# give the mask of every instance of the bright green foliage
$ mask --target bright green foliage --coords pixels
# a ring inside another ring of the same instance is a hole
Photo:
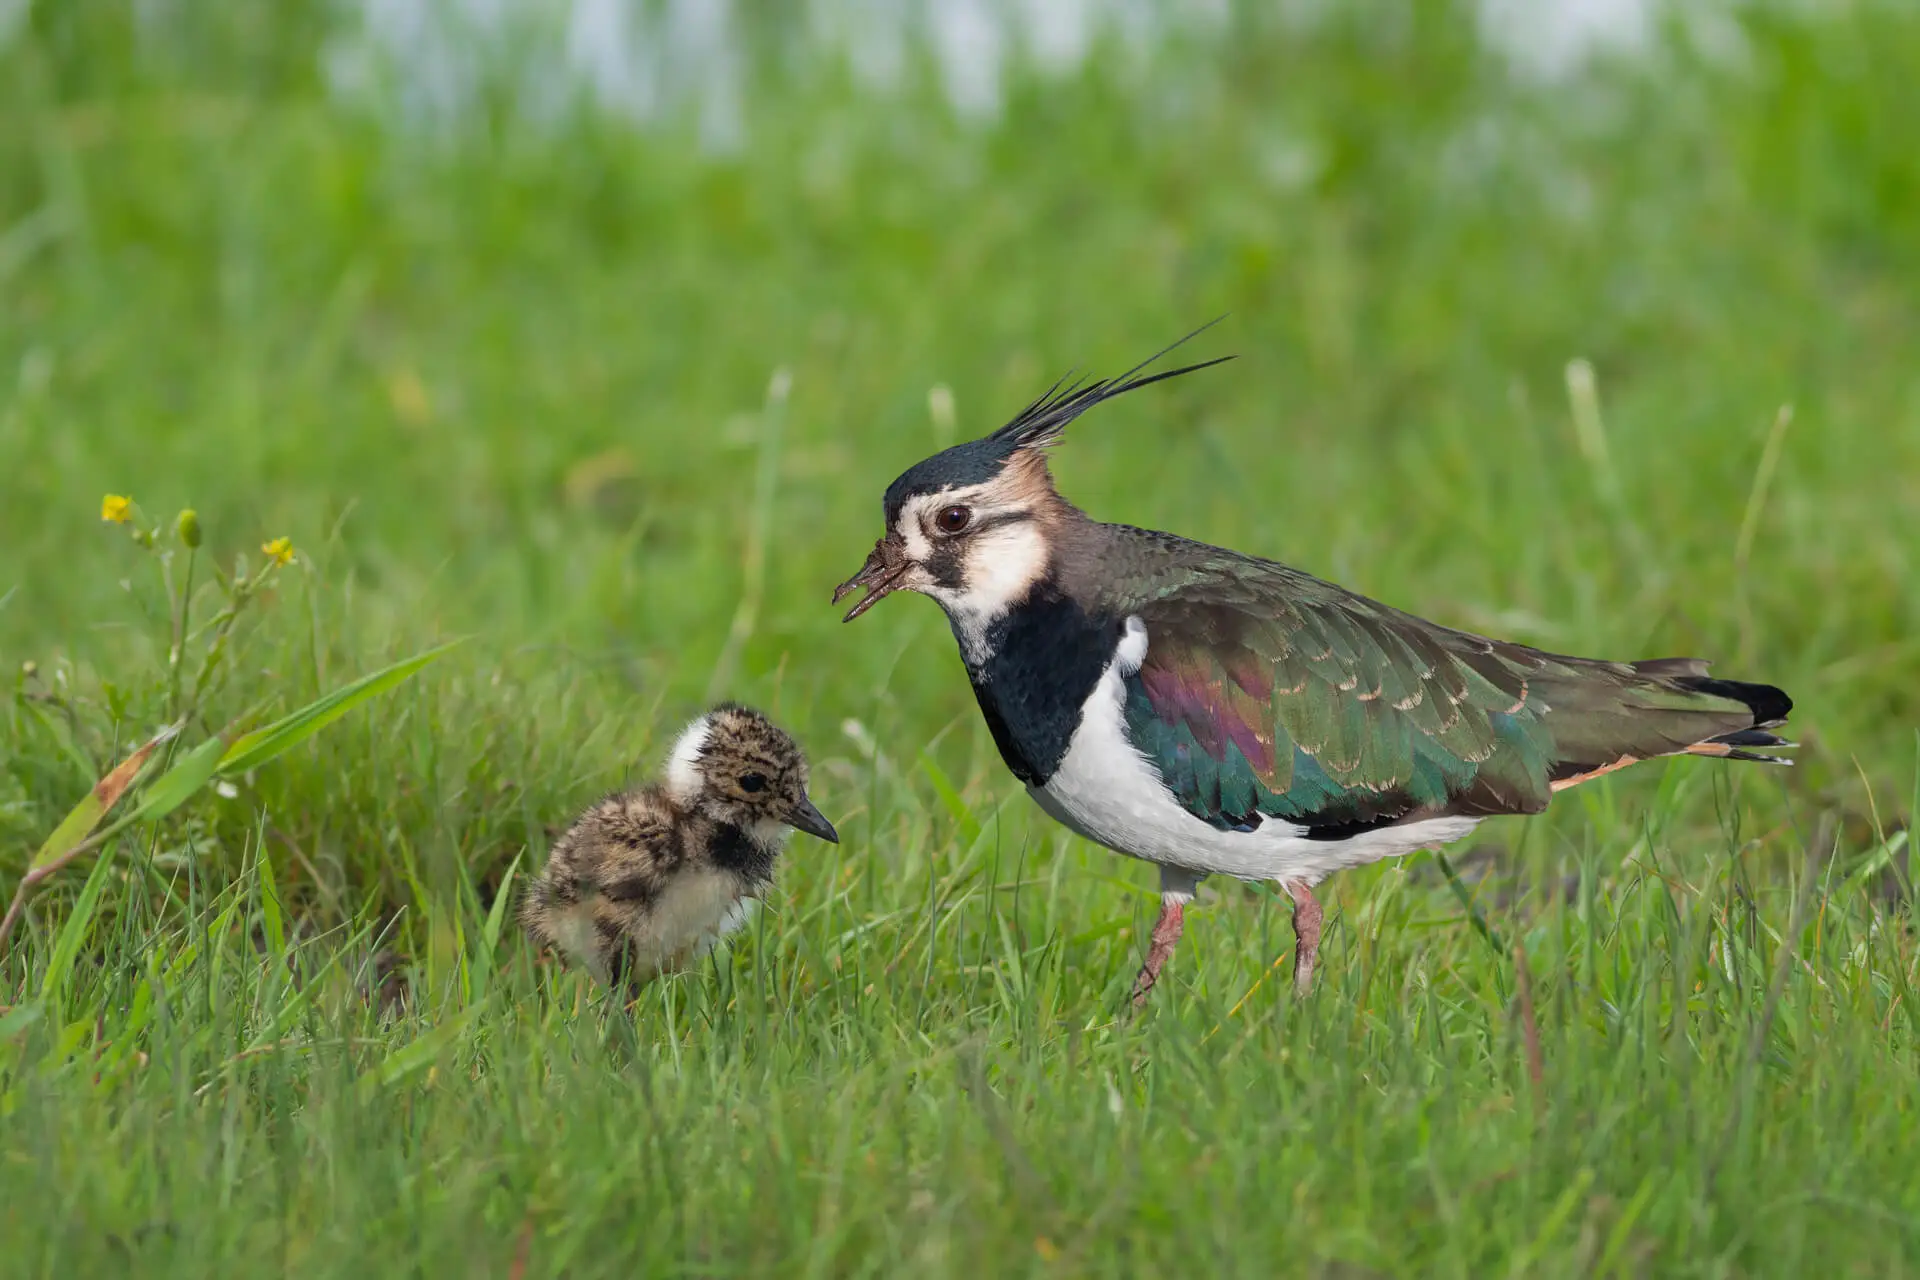
[[[509,111],[510,65],[445,129],[338,108],[321,81],[357,5],[36,3],[0,56],[0,889],[108,769],[191,710],[148,787],[229,726],[262,726],[458,634],[466,644],[258,769],[221,775],[40,886],[0,965],[0,1272],[81,1275],[1901,1275],[1920,1271],[1914,918],[1906,869],[1920,718],[1920,293],[1920,17],[1908,3],[1743,4],[1562,84],[1517,82],[1479,48],[1463,4],[1242,5],[1226,30],[1099,46],[1082,72],[1009,75],[1000,119],[962,124],[914,80],[893,97],[795,53],[811,30],[779,6],[744,6],[740,149],[703,152],[691,118],[640,129],[598,115]],[[1151,871],[1067,838],[1005,776],[932,603],[902,598],[844,629],[826,597],[872,544],[882,489],[907,463],[998,422],[1071,367],[1110,373],[1224,310],[1206,342],[1241,359],[1103,408],[1056,455],[1061,489],[1092,513],[1277,558],[1437,621],[1562,652],[1695,656],[1794,693],[1798,768],[1651,763],[1567,791],[1539,818],[1494,820],[1451,857],[1496,949],[1427,859],[1344,875],[1330,891],[1320,991],[1305,1005],[1285,996],[1286,910],[1262,890],[1208,882],[1147,1017],[1118,1018],[1154,907]],[[768,910],[707,970],[649,988],[630,1017],[528,956],[498,895],[544,857],[547,827],[657,758],[717,675],[800,737],[840,847],[795,842]],[[236,567],[274,574],[243,612],[224,612]]]

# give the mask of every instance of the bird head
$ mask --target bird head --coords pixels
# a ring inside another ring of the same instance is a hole
[[[773,847],[789,827],[837,844],[837,831],[812,803],[807,795],[808,767],[804,754],[790,736],[756,710],[730,703],[718,706],[693,722],[677,739],[667,765],[667,788],[676,804],[737,827],[764,846]]]
[[[1067,425],[1095,405],[1141,387],[1221,363],[1226,357],[1148,375],[1139,372],[1173,348],[1168,347],[1117,378],[1087,381],[1060,381],[991,435],[948,448],[908,469],[888,487],[882,504],[886,530],[858,572],[835,588],[834,603],[863,586],[867,592],[844,616],[850,622],[886,596],[902,589],[929,595],[940,602],[954,622],[995,618],[1020,601],[1047,572],[1050,531],[1073,510],[1055,491],[1044,452],[1061,438]]]

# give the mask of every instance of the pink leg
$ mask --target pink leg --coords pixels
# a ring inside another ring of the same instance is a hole
[[[1293,922],[1296,933],[1294,984],[1296,994],[1305,995],[1311,988],[1321,934],[1323,911],[1309,888],[1302,884],[1289,884],[1284,886],[1294,902]]]
[[[1184,899],[1166,896],[1163,900],[1160,914],[1152,933],[1148,955],[1136,978],[1131,999],[1136,1008],[1144,1006],[1148,996],[1156,983],[1162,967],[1174,951],[1183,930],[1184,916]]]

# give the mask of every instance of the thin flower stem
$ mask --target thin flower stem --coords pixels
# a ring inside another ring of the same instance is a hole
[[[179,707],[180,686],[192,596],[194,572],[197,561],[197,549],[189,548],[182,589],[175,603],[173,623],[173,642],[170,654],[169,687],[167,704],[169,721],[181,718]]]
[[[29,888],[27,881],[23,877],[2,919],[0,917],[0,955],[4,955],[6,942],[17,919],[24,907]]]

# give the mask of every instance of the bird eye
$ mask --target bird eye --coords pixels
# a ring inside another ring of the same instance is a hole
[[[936,525],[943,533],[956,534],[964,530],[970,523],[973,514],[969,507],[956,505],[943,509],[936,517]]]
[[[763,775],[756,773],[750,773],[739,777],[738,782],[742,790],[751,793],[760,791],[764,788],[766,781]]]

